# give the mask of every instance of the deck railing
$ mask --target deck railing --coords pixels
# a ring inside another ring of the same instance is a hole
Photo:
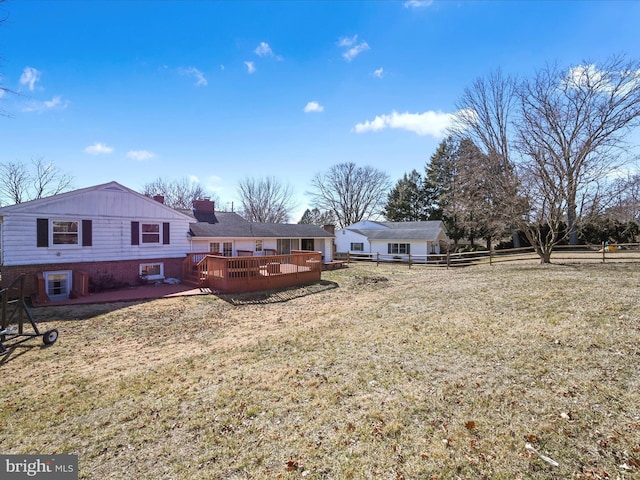
[[[224,293],[235,293],[256,291],[290,287],[320,281],[322,268],[322,256],[320,252],[296,251],[286,255],[227,257],[203,253],[189,253],[183,264],[183,280],[204,287]]]

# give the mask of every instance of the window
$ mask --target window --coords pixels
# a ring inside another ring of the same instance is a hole
[[[148,263],[146,264],[140,264],[140,276],[145,278],[149,280],[155,280],[164,279],[164,263]]]
[[[162,223],[156,222],[149,222],[143,223],[135,221],[131,221],[131,245],[145,245],[150,246],[163,244],[167,246],[170,242],[170,224],[167,222]]]
[[[141,236],[142,244],[160,244],[160,223],[141,223]]]
[[[80,247],[78,246],[88,247],[92,246],[92,220],[78,220],[58,219],[38,218],[36,221],[36,241],[37,247],[56,247],[58,248],[67,246],[72,247]]]
[[[226,257],[228,257],[232,256],[233,252],[233,246],[232,242],[224,242],[223,245],[223,255]]]
[[[72,271],[59,271],[57,272],[44,272],[46,295],[53,301],[68,300],[71,289],[72,277]]]
[[[292,250],[299,250],[299,239],[277,239],[277,250],[279,254],[290,254]]]
[[[79,245],[79,230],[77,221],[58,221],[54,220],[52,223],[52,245]]]
[[[220,243],[218,242],[212,242],[209,244],[210,252],[211,253],[216,254],[220,254]]]
[[[262,252],[263,248],[263,241],[261,240],[256,240],[255,243],[255,251],[258,252]]]
[[[388,254],[410,254],[410,244],[408,243],[389,243],[388,246]]]
[[[350,251],[354,251],[363,252],[364,250],[364,243],[351,243],[350,246]]]

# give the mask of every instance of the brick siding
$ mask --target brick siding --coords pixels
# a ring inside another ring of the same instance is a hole
[[[141,263],[164,263],[164,278],[180,278],[183,258],[164,258],[162,259],[154,259],[98,262],[64,263],[15,266],[1,266],[1,288],[6,288],[17,278],[22,274],[26,274],[25,287],[25,295],[34,295],[37,290],[37,273],[69,270],[86,272],[91,280],[95,280],[105,275],[111,274],[116,281],[133,285],[137,283]]]

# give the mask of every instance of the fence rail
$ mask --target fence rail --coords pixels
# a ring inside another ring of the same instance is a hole
[[[540,258],[533,247],[524,248],[469,252],[463,252],[423,255],[337,252],[333,258],[345,260],[349,263],[361,261],[375,262],[378,266],[381,263],[390,263],[407,264],[410,268],[415,265],[431,267],[448,267],[467,266],[477,264],[495,264],[511,262],[539,262]],[[581,245],[577,246],[559,245],[555,247],[551,255],[551,261],[568,262],[573,261],[597,263],[616,262],[640,262],[640,243],[632,243],[609,245],[604,244],[598,245]]]

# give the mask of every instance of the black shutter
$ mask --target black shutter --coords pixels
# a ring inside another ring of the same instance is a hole
[[[131,245],[138,245],[140,244],[139,239],[139,222],[136,222],[132,221],[131,224]]]
[[[163,244],[167,245],[170,244],[170,225],[168,222],[164,222],[166,223],[163,223]]]
[[[48,237],[49,227],[49,223],[48,219],[44,218],[37,218],[37,247],[48,247],[49,245]]]
[[[82,220],[82,246],[92,246],[92,220]]]

